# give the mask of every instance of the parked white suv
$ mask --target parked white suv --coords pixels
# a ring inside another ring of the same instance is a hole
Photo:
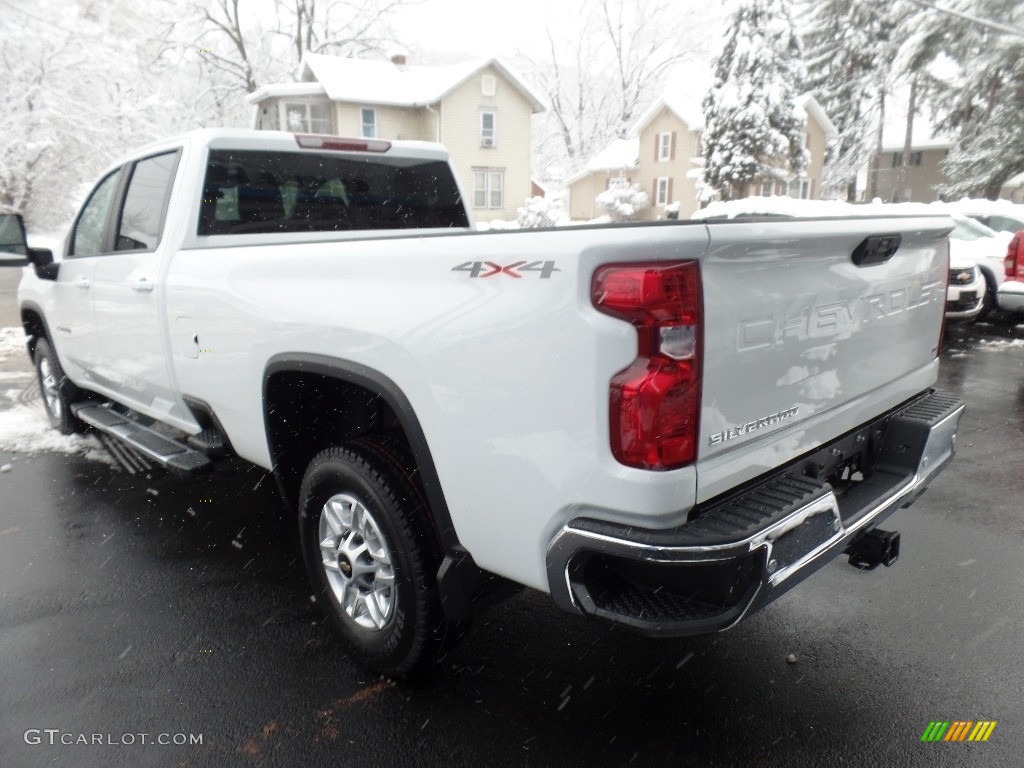
[[[954,254],[955,248],[951,242],[951,253],[945,317],[951,320],[973,320],[982,313],[986,289],[986,282],[979,268],[968,259]]]

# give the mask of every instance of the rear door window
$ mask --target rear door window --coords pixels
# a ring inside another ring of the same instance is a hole
[[[169,152],[137,161],[133,166],[120,216],[115,243],[115,251],[153,251],[159,243],[178,159],[178,152]]]
[[[212,150],[209,155],[197,234],[203,235],[429,228],[469,227],[468,219],[449,165],[442,161],[374,155],[365,159],[315,153]]]

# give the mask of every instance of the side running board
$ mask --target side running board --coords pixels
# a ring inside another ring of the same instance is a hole
[[[210,458],[202,452],[143,425],[108,407],[91,403],[77,403],[70,406],[75,416],[104,435],[122,443],[145,458],[179,475],[189,476],[208,469],[212,463]]]

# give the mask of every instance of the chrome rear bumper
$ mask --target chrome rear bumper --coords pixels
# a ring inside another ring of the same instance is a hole
[[[729,497],[706,504],[683,525],[669,530],[647,530],[583,518],[573,520],[556,535],[546,554],[551,597],[565,610],[611,620],[650,635],[692,635],[725,630],[774,600],[840,554],[859,537],[900,508],[911,505],[952,458],[963,402],[953,395],[932,391]],[[873,464],[863,481],[849,484],[841,494],[828,482],[813,476],[820,456],[854,455],[872,445]]]

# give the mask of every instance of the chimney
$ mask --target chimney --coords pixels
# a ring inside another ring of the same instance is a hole
[[[391,55],[391,61],[394,65],[400,69],[404,69],[406,65],[406,58],[405,54],[398,53]]]

